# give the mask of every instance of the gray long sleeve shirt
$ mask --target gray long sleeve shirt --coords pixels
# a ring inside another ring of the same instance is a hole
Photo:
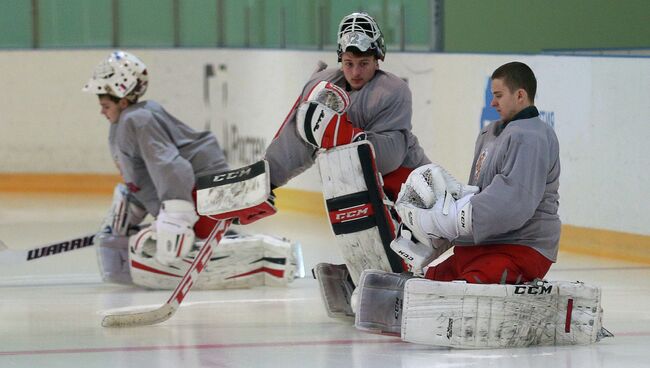
[[[350,91],[350,105],[348,111],[348,118],[352,125],[365,131],[375,150],[378,170],[384,175],[390,173],[401,166],[414,168],[430,162],[411,130],[412,103],[410,90],[405,82],[393,74],[378,70],[373,78],[358,91]],[[265,158],[269,161],[271,180],[274,186],[281,186],[314,164],[316,149],[301,139],[296,130],[296,114],[294,110],[267,149]],[[340,87],[345,88],[346,82],[343,73],[340,69],[327,69],[313,75],[311,79],[303,88],[301,97],[302,101],[317,83],[324,80],[332,82]]]
[[[556,261],[557,257],[561,223],[558,215],[559,199],[558,189],[560,172],[559,145],[556,135],[552,128],[540,119],[536,108],[531,106],[518,113],[513,120],[507,123],[500,121],[490,124],[481,131],[476,142],[475,155],[470,175],[469,184],[479,186],[482,190],[471,198],[472,207],[473,243],[458,241],[456,245],[489,244],[516,244],[530,246],[552,261]]]
[[[143,204],[150,214],[157,216],[162,201],[173,199],[180,199],[192,202],[192,193],[195,183],[195,176],[212,171],[224,171],[228,169],[225,157],[214,135],[209,132],[196,132],[170,114],[160,105],[153,101],[145,101],[134,104],[123,110],[118,121],[110,126],[109,141],[111,153],[129,190],[139,202]]]

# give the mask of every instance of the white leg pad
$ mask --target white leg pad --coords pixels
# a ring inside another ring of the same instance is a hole
[[[355,287],[351,279],[346,265],[336,265],[325,263],[319,263],[313,270],[314,276],[318,281],[322,299],[328,316],[332,318],[342,318],[347,319],[355,317],[352,309],[351,302],[352,295]]]
[[[198,289],[212,289],[247,288],[264,285],[275,286],[285,286],[298,277],[304,277],[300,244],[286,240],[266,235],[253,235],[230,238],[225,238],[215,247],[210,261],[194,285]],[[168,266],[158,263],[153,257],[140,253],[130,252],[131,270],[133,281],[136,285],[154,289],[174,289],[190,264],[202,243],[198,243],[186,258]]]
[[[602,320],[601,293],[598,287],[576,282],[548,282],[529,285],[485,285],[460,282],[440,282],[423,279],[410,279],[405,285],[401,332],[403,341],[430,345],[472,349],[479,348],[501,348],[543,345],[589,344],[599,340],[601,336]]]
[[[390,248],[390,243],[395,236],[395,228],[386,205],[383,203],[384,195],[380,176],[376,170],[372,145],[366,141],[359,142],[334,148],[320,153],[317,160],[323,187],[323,193],[333,231],[345,262],[354,283],[357,284],[361,273],[364,269],[373,269],[394,272],[402,272],[401,260]]]
[[[410,274],[399,274],[373,270],[365,270],[362,274],[356,291],[357,295],[355,322],[355,327],[366,332],[386,334],[399,336],[401,332],[401,328],[404,287],[405,282],[414,276]]]

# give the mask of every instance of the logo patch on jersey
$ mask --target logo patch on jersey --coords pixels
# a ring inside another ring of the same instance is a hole
[[[474,178],[473,182],[477,185],[479,185],[479,180],[481,172],[481,170],[486,158],[487,158],[488,152],[487,150],[483,150],[477,160],[474,173]]]

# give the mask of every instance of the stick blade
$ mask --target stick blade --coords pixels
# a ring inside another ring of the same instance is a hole
[[[118,328],[143,326],[157,324],[168,320],[176,311],[173,305],[168,303],[155,310],[124,314],[110,314],[103,317],[102,324],[103,327],[116,327]]]

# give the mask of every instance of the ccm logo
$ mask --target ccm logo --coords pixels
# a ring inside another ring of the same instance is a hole
[[[550,294],[552,290],[552,285],[548,285],[544,286],[545,285],[538,286],[530,285],[525,285],[521,286],[516,286],[515,289],[514,293],[517,294],[528,294],[537,295],[546,294]]]
[[[217,182],[229,179],[234,179],[249,175],[251,173],[252,169],[249,167],[243,169],[235,171],[232,171],[220,174],[214,176],[213,181],[213,182]]]
[[[372,208],[368,205],[364,205],[351,208],[340,210],[330,212],[330,218],[331,222],[335,223],[353,220],[359,218],[371,216],[373,213]]]

